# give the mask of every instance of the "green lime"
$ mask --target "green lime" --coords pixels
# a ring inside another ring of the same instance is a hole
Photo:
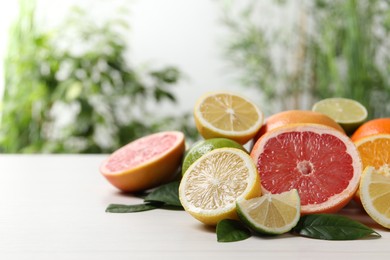
[[[232,140],[225,138],[212,138],[210,139],[202,140],[197,142],[189,149],[184,158],[182,166],[182,173],[183,175],[192,163],[193,163],[199,158],[203,155],[215,149],[220,148],[226,148],[224,147],[235,148],[240,149],[246,152],[248,151],[240,144]]]
[[[313,111],[322,113],[330,117],[340,124],[343,128],[347,134],[351,134],[368,118],[367,109],[360,103],[358,101],[346,98],[328,98],[319,101],[314,104],[312,108]]]
[[[237,213],[241,221],[253,230],[259,233],[264,234],[274,235],[286,233],[296,226],[300,218],[300,198],[297,189],[292,189],[292,190],[277,194],[267,193],[260,197],[253,198],[248,200],[241,198],[236,201],[236,205]]]

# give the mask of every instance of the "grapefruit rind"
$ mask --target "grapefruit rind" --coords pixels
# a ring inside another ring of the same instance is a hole
[[[321,203],[301,204],[301,213],[302,215],[318,213],[333,213],[338,211],[346,205],[353,197],[358,188],[362,169],[361,159],[355,146],[349,138],[344,134],[330,127],[317,124],[293,124],[282,127],[280,127],[264,134],[255,144],[251,152],[251,156],[258,167],[265,167],[261,165],[257,165],[260,154],[263,152],[265,144],[271,139],[276,137],[281,134],[291,132],[313,132],[317,134],[329,134],[336,137],[346,145],[346,153],[349,154],[352,159],[353,176],[349,181],[348,185],[342,192],[329,197],[326,201]],[[266,189],[263,184],[261,186],[263,194],[271,192]],[[299,187],[294,187],[297,188],[302,200],[302,196],[304,196],[304,191],[300,190]],[[262,169],[258,169],[260,173]],[[260,178],[262,180],[261,175]]]
[[[100,169],[101,174],[115,187],[125,192],[137,192],[153,188],[169,181],[176,175],[181,164],[185,149],[185,138],[183,133],[178,131],[165,131],[142,137],[120,148],[114,152],[101,164]],[[171,144],[169,148],[147,160],[131,167],[113,171],[108,168],[107,164],[118,155],[123,153],[128,146],[133,145],[140,141],[147,142],[149,138],[162,137],[168,135],[175,136],[175,141]]]
[[[374,167],[370,166],[366,167],[362,175],[360,183],[360,196],[363,207],[369,216],[375,221],[382,226],[386,228],[390,229],[390,170],[389,165],[385,165],[379,169],[375,169]]]
[[[292,190],[277,194],[273,194],[269,193],[262,196],[246,200],[242,198],[238,199],[236,203],[237,205],[237,213],[242,222],[243,222],[253,230],[259,233],[263,234],[276,235],[286,233],[296,226],[300,218],[300,198],[297,189],[292,189]]]
[[[179,198],[183,207],[191,216],[207,225],[215,226],[220,221],[224,219],[238,219],[235,200],[241,198],[247,199],[261,195],[259,176],[255,165],[250,156],[245,152],[236,148],[219,148],[209,152],[201,157],[192,164],[183,175],[179,188]]]

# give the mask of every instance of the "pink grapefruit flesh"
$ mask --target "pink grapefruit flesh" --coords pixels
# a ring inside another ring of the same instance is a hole
[[[324,213],[336,212],[346,205],[353,197],[358,187],[362,166],[361,161],[356,148],[352,142],[347,136],[332,128],[316,124],[295,124],[273,130],[267,133],[256,142],[251,152],[251,156],[257,165],[260,176],[263,193],[279,193],[293,189],[297,189],[301,199],[301,214]]]
[[[109,182],[119,189],[126,192],[136,192],[152,188],[170,180],[174,177],[181,164],[181,162],[185,149],[185,139],[183,133],[175,131],[168,131],[153,134],[140,138],[124,146],[111,154],[100,166],[100,171]]]

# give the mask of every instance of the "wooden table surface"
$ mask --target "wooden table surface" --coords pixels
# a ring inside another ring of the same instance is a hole
[[[107,155],[0,155],[0,260],[17,259],[105,259],[109,260],[120,259],[211,259],[216,256],[220,259],[322,259],[390,259],[390,231],[381,228],[357,208],[350,206],[342,212],[374,228],[383,236],[378,239],[363,239],[351,241],[324,241],[294,236],[289,234],[275,237],[252,237],[243,241],[231,243],[218,243],[214,229],[205,227],[185,212],[161,209],[138,213],[120,214],[106,213],[105,208],[111,203],[133,204],[142,202],[141,199],[120,193],[101,176],[98,170],[99,165]]]

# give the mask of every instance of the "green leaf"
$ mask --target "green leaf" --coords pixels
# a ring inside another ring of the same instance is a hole
[[[218,242],[234,242],[244,240],[250,237],[251,237],[251,231],[243,224],[236,220],[226,219],[219,222],[216,227],[217,239]]]
[[[175,181],[160,186],[153,191],[145,197],[144,201],[147,202],[160,202],[164,203],[164,206],[169,206],[182,207],[182,206],[179,199],[178,191],[179,185],[179,181]]]
[[[115,213],[130,213],[146,211],[155,209],[159,208],[164,204],[160,203],[145,203],[143,204],[126,205],[120,204],[111,204],[107,207],[106,212]]]
[[[310,215],[302,216],[299,221],[295,228],[293,228],[293,232],[300,234],[302,236],[318,239],[331,240],[353,240],[369,236],[380,237],[382,236],[372,229],[357,221],[351,219],[344,216],[331,214],[316,214]]]

